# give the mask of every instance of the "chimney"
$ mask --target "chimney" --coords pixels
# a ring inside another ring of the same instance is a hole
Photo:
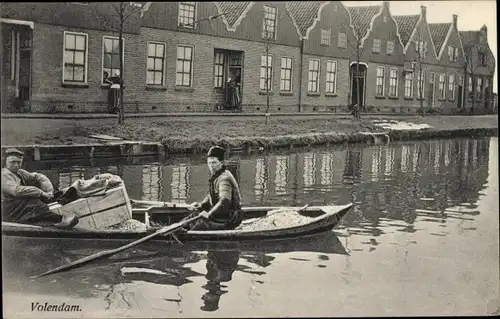
[[[388,11],[390,9],[390,5],[389,1],[385,1],[384,0],[383,5]]]
[[[457,28],[458,30],[457,23],[458,16],[455,14],[452,15],[453,22],[453,26],[456,30]]]
[[[421,16],[422,16],[425,21],[426,19],[426,6],[421,6]]]
[[[484,34],[487,38],[487,26],[485,25],[483,25],[480,30],[482,34],[483,32]]]

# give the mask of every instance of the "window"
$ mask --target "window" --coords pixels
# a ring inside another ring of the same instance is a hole
[[[267,56],[266,60],[266,56],[262,56],[261,58],[261,62],[260,83],[260,90],[267,90],[268,89],[270,91],[272,88],[272,56]],[[267,84],[267,89],[266,88],[266,82]]]
[[[114,37],[103,37],[103,74],[102,83],[104,83],[104,80],[108,77],[120,76],[120,68],[119,45],[119,39]]]
[[[440,74],[439,77],[439,81],[438,86],[439,94],[442,100],[446,98],[445,83],[445,76],[444,74]]]
[[[326,68],[326,87],[325,92],[328,93],[335,94],[336,92],[336,82],[337,66],[337,62],[335,61],[327,61]]]
[[[148,42],[147,72],[147,84],[154,85],[164,85],[164,76],[165,64],[164,66],[165,58],[165,44],[163,43]]]
[[[427,42],[425,41],[416,41],[415,44],[415,49],[418,55],[423,59],[426,57],[427,47]]]
[[[391,68],[390,71],[389,91],[389,96],[392,97],[397,97],[398,79],[398,69],[395,68]]]
[[[384,85],[385,79],[385,68],[383,67],[377,67],[376,82],[376,96],[384,96],[385,94],[385,89]]]
[[[477,77],[476,82],[476,88],[477,98],[480,99],[481,99],[482,95],[482,77]]]
[[[452,46],[448,46],[448,52],[449,62],[457,62],[458,56],[458,48]]]
[[[195,15],[196,3],[194,2],[179,2],[179,6],[178,25],[182,27],[193,28],[195,27]]]
[[[373,41],[373,45],[372,52],[376,53],[380,53],[381,41],[380,39],[374,39]]]
[[[478,52],[480,64],[481,66],[485,66],[487,65],[486,60],[486,54],[483,52]]]
[[[413,96],[413,72],[407,72],[405,75],[405,98],[412,98]]]
[[[473,92],[473,83],[472,78],[469,74],[468,79],[468,92],[471,93]]]
[[[319,64],[320,60],[314,59],[309,61],[308,85],[308,92],[319,92]]]
[[[64,43],[63,78],[63,82],[72,83],[87,83],[87,43],[88,35],[84,33],[80,33],[64,32]]]
[[[177,52],[176,75],[176,86],[180,86],[191,87],[192,85],[192,74],[193,66],[192,68],[193,56],[193,47],[189,46],[177,45]]]
[[[394,41],[387,41],[387,45],[386,54],[389,55],[393,54],[394,50]]]
[[[263,38],[268,39],[275,39],[276,37],[276,26],[277,8],[265,5],[264,8],[263,34]]]
[[[217,88],[223,88],[224,78],[224,68],[225,56],[223,52],[217,52],[215,53],[214,62],[214,87]]]
[[[321,45],[330,46],[331,30],[327,30],[321,29]]]
[[[338,42],[338,47],[342,48],[346,48],[347,46],[347,41],[346,34],[344,33],[339,33]]]
[[[424,71],[420,72],[419,70],[417,77],[417,95],[419,99],[423,99],[425,94],[424,93],[424,85],[425,73]]]
[[[280,87],[280,91],[289,92],[293,91],[292,90],[291,82],[292,76],[292,58],[286,57],[282,57],[281,60],[281,72]]]
[[[449,75],[448,80],[448,84],[449,98],[450,100],[454,100],[455,98],[455,76],[453,75]]]

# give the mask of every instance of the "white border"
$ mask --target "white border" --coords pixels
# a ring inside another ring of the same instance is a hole
[[[31,21],[19,20],[12,19],[0,18],[0,22],[3,23],[11,24],[26,25],[30,27],[32,29],[34,29],[34,22]]]
[[[62,83],[65,84],[77,84],[75,85],[82,84],[88,84],[88,63],[89,65],[88,56],[88,40],[89,36],[88,33],[78,32],[68,31],[64,31],[63,34],[63,46],[62,67]],[[83,82],[67,81],[65,80],[64,75],[65,68],[64,55],[66,47],[65,46],[65,40],[66,34],[83,35],[85,36],[85,69],[84,80]],[[102,84],[102,79],[101,82]]]
[[[165,42],[155,41],[147,41],[146,46],[146,85],[153,86],[158,86],[158,85],[162,86],[166,86],[166,57],[167,45]],[[162,70],[162,79],[163,84],[152,84],[147,82],[147,78],[148,68],[147,60],[149,57],[149,44],[160,44],[164,45],[163,63]]]
[[[184,87],[184,88],[188,87],[192,88],[194,83],[194,70],[195,50],[195,46],[187,44],[178,43],[176,46],[176,64],[177,66],[178,57],[177,52],[178,54],[178,48],[179,46],[186,47],[190,47],[192,48],[191,59],[191,78],[190,85],[188,86],[183,85],[179,85],[176,83],[177,73],[177,67],[175,70],[175,87],[180,87],[178,88]]]
[[[101,58],[101,79],[100,84],[103,85],[104,83],[103,84],[104,62],[104,40],[105,38],[114,39],[118,39],[119,41],[119,37],[109,36],[103,36],[102,39]],[[122,40],[123,45],[122,52],[123,70],[125,70],[125,39],[123,36],[123,42]],[[121,80],[123,76],[121,73],[119,76]],[[109,76],[111,77],[114,75],[110,74]]]

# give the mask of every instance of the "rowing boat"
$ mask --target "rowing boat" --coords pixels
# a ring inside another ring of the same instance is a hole
[[[321,233],[333,229],[350,209],[353,203],[345,205],[319,206],[312,206],[303,208],[297,207],[252,207],[243,207],[244,219],[242,229],[232,230],[204,231],[189,231],[176,234],[177,240],[170,235],[157,235],[153,241],[168,241],[179,240],[183,242],[198,241],[255,241],[294,238]],[[177,222],[192,212],[189,205],[164,202],[130,200],[133,218],[146,224],[146,230],[85,229],[62,230],[51,227],[46,227],[7,222],[2,222],[2,236],[13,237],[50,238],[92,239],[107,240],[135,240],[156,231],[160,226]],[[270,212],[278,213],[281,208],[283,212],[300,214],[304,221],[296,225],[279,227],[255,228],[244,226],[250,225],[252,221],[266,216]]]

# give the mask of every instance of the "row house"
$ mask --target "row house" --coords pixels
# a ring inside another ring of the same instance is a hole
[[[124,74],[120,74],[119,35],[116,30],[120,20],[114,12],[118,3],[69,2],[64,4],[48,3],[3,3],[1,12],[2,62],[2,112],[106,112],[110,77],[120,76],[124,78],[125,112],[174,112],[211,111],[228,107],[228,88],[232,80],[237,80],[242,111],[247,112],[265,112],[268,100],[271,112],[339,112],[356,103],[373,112],[418,112],[420,105],[452,112],[462,109],[472,102],[477,106],[484,105],[492,93],[490,79],[493,75],[495,63],[486,41],[486,31],[458,33],[456,15],[451,23],[427,24],[425,6],[418,15],[392,17],[388,1],[379,6],[347,7],[340,1],[274,1],[258,2],[125,2],[130,11],[123,34],[123,48]],[[462,42],[474,47],[482,46],[472,61],[487,61],[485,66],[471,70],[471,82],[467,82]],[[479,87],[482,93],[471,99],[462,97],[473,81],[472,89]]]

